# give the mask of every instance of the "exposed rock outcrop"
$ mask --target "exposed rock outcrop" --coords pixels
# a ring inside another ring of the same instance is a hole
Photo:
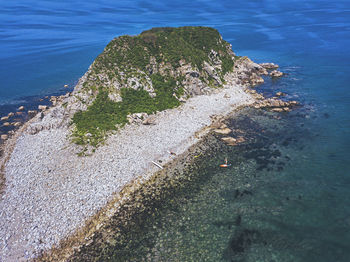
[[[283,73],[277,70],[272,70],[274,71],[270,72],[270,76],[275,78],[283,76]]]
[[[264,81],[261,75],[268,75],[268,73],[265,68],[256,63],[255,63],[247,57],[238,58],[235,62],[234,70],[231,76],[231,78],[235,79],[237,84],[249,86],[255,86],[255,85],[263,83]]]
[[[268,70],[275,69],[279,68],[280,67],[276,64],[272,63],[260,63],[260,67],[261,66],[266,69]]]
[[[286,112],[290,111],[291,108],[296,106],[299,105],[299,102],[295,101],[283,101],[279,99],[275,99],[269,98],[271,99],[266,99],[259,101],[258,101],[253,105],[255,109],[264,108],[268,108],[276,112]]]

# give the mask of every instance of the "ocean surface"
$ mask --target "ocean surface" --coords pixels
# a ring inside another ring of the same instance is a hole
[[[146,252],[142,241],[134,238],[132,242],[136,244],[126,253],[130,261],[301,261],[350,262],[350,5],[350,1],[295,1],[119,1],[68,1],[18,0],[0,2],[0,115],[5,115],[18,106],[51,94],[64,93],[66,84],[72,87],[110,40],[122,34],[134,35],[152,27],[198,25],[215,27],[232,46],[237,55],[247,56],[257,62],[273,62],[279,64],[286,76],[278,80],[267,80],[257,89],[269,96],[280,90],[287,93],[287,99],[299,100],[303,106],[288,114],[269,113],[256,110],[243,110],[237,118],[229,121],[229,126],[245,131],[251,137],[245,144],[234,149],[222,145],[222,151],[204,164],[198,175],[207,177],[198,183],[197,190],[191,190],[174,198],[170,205],[165,204],[158,218],[143,225],[142,235],[148,237],[148,245]],[[232,164],[232,168],[223,170],[217,167],[226,156]]]

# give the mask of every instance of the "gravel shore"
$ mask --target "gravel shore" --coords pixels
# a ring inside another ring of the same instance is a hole
[[[168,152],[182,153],[199,140],[195,135],[198,131],[211,124],[211,115],[226,115],[239,106],[252,104],[255,100],[239,86],[227,86],[222,89],[218,89],[212,94],[193,97],[177,108],[157,113],[155,125],[127,125],[116,134],[110,136],[104,146],[99,147],[92,156],[82,157],[76,156],[77,148],[68,141],[69,131],[65,126],[40,131],[34,135],[24,131],[18,138],[12,154],[5,167],[6,184],[0,203],[0,261],[25,261],[58,244],[60,240],[71,234],[108,202],[114,192],[118,192],[130,181],[141,176],[147,177],[158,169],[151,161],[163,164],[175,157]]]

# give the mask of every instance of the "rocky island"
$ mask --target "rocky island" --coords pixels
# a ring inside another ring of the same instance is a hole
[[[275,69],[279,66],[270,63],[258,64],[245,57],[239,57],[232,51],[231,47],[215,29],[206,27],[181,27],[177,28],[155,28],[134,36],[121,36],[112,40],[84,74],[72,92],[63,96],[51,98],[52,104],[50,108],[41,108],[40,112],[16,131],[4,144],[4,153],[1,158],[1,169],[2,183],[0,207],[0,253],[1,261],[25,261],[29,259],[64,261],[90,243],[97,231],[104,227],[108,219],[118,213],[120,206],[145,184],[152,180],[160,169],[165,169],[181,155],[187,154],[191,146],[199,142],[211,130],[226,136],[222,139],[233,146],[237,143],[244,142],[243,138],[233,138],[222,121],[224,117],[243,106],[252,106],[256,108],[268,108],[277,112],[285,112],[298,103],[279,100],[281,93],[268,100],[251,88],[265,81],[261,76],[279,77],[283,74]]]

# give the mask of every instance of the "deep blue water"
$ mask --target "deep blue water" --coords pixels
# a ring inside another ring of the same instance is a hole
[[[274,205],[277,197],[286,198],[285,191],[294,192],[297,199],[299,193],[307,196],[306,202],[299,205],[285,203],[287,207],[282,215],[275,220],[274,230],[284,236],[291,235],[306,246],[298,249],[290,248],[292,261],[350,261],[350,174],[350,1],[332,1],[172,1],[67,1],[0,1],[0,105],[21,102],[28,96],[52,94],[61,90],[64,84],[74,84],[111,39],[122,34],[135,35],[150,27],[196,25],[211,26],[217,28],[226,40],[230,42],[238,55],[246,55],[258,62],[275,62],[281,66],[281,70],[289,74],[279,81],[267,81],[259,90],[285,91],[292,98],[301,101],[307,111],[302,121],[289,122],[299,126],[299,122],[304,124],[303,130],[311,135],[304,139],[303,146],[295,146],[285,150],[292,159],[284,171],[279,173],[273,183],[281,185],[276,187],[260,187],[255,200],[266,206]],[[267,248],[245,251],[244,261],[289,261],[284,254],[273,258],[274,251]],[[193,252],[200,252],[200,239],[194,242]],[[215,238],[212,245],[219,248],[221,241]],[[283,189],[286,184],[299,185],[291,189]],[[271,221],[271,217],[264,213],[263,221]],[[267,225],[255,223],[254,229]],[[2,114],[7,113],[4,106]]]

